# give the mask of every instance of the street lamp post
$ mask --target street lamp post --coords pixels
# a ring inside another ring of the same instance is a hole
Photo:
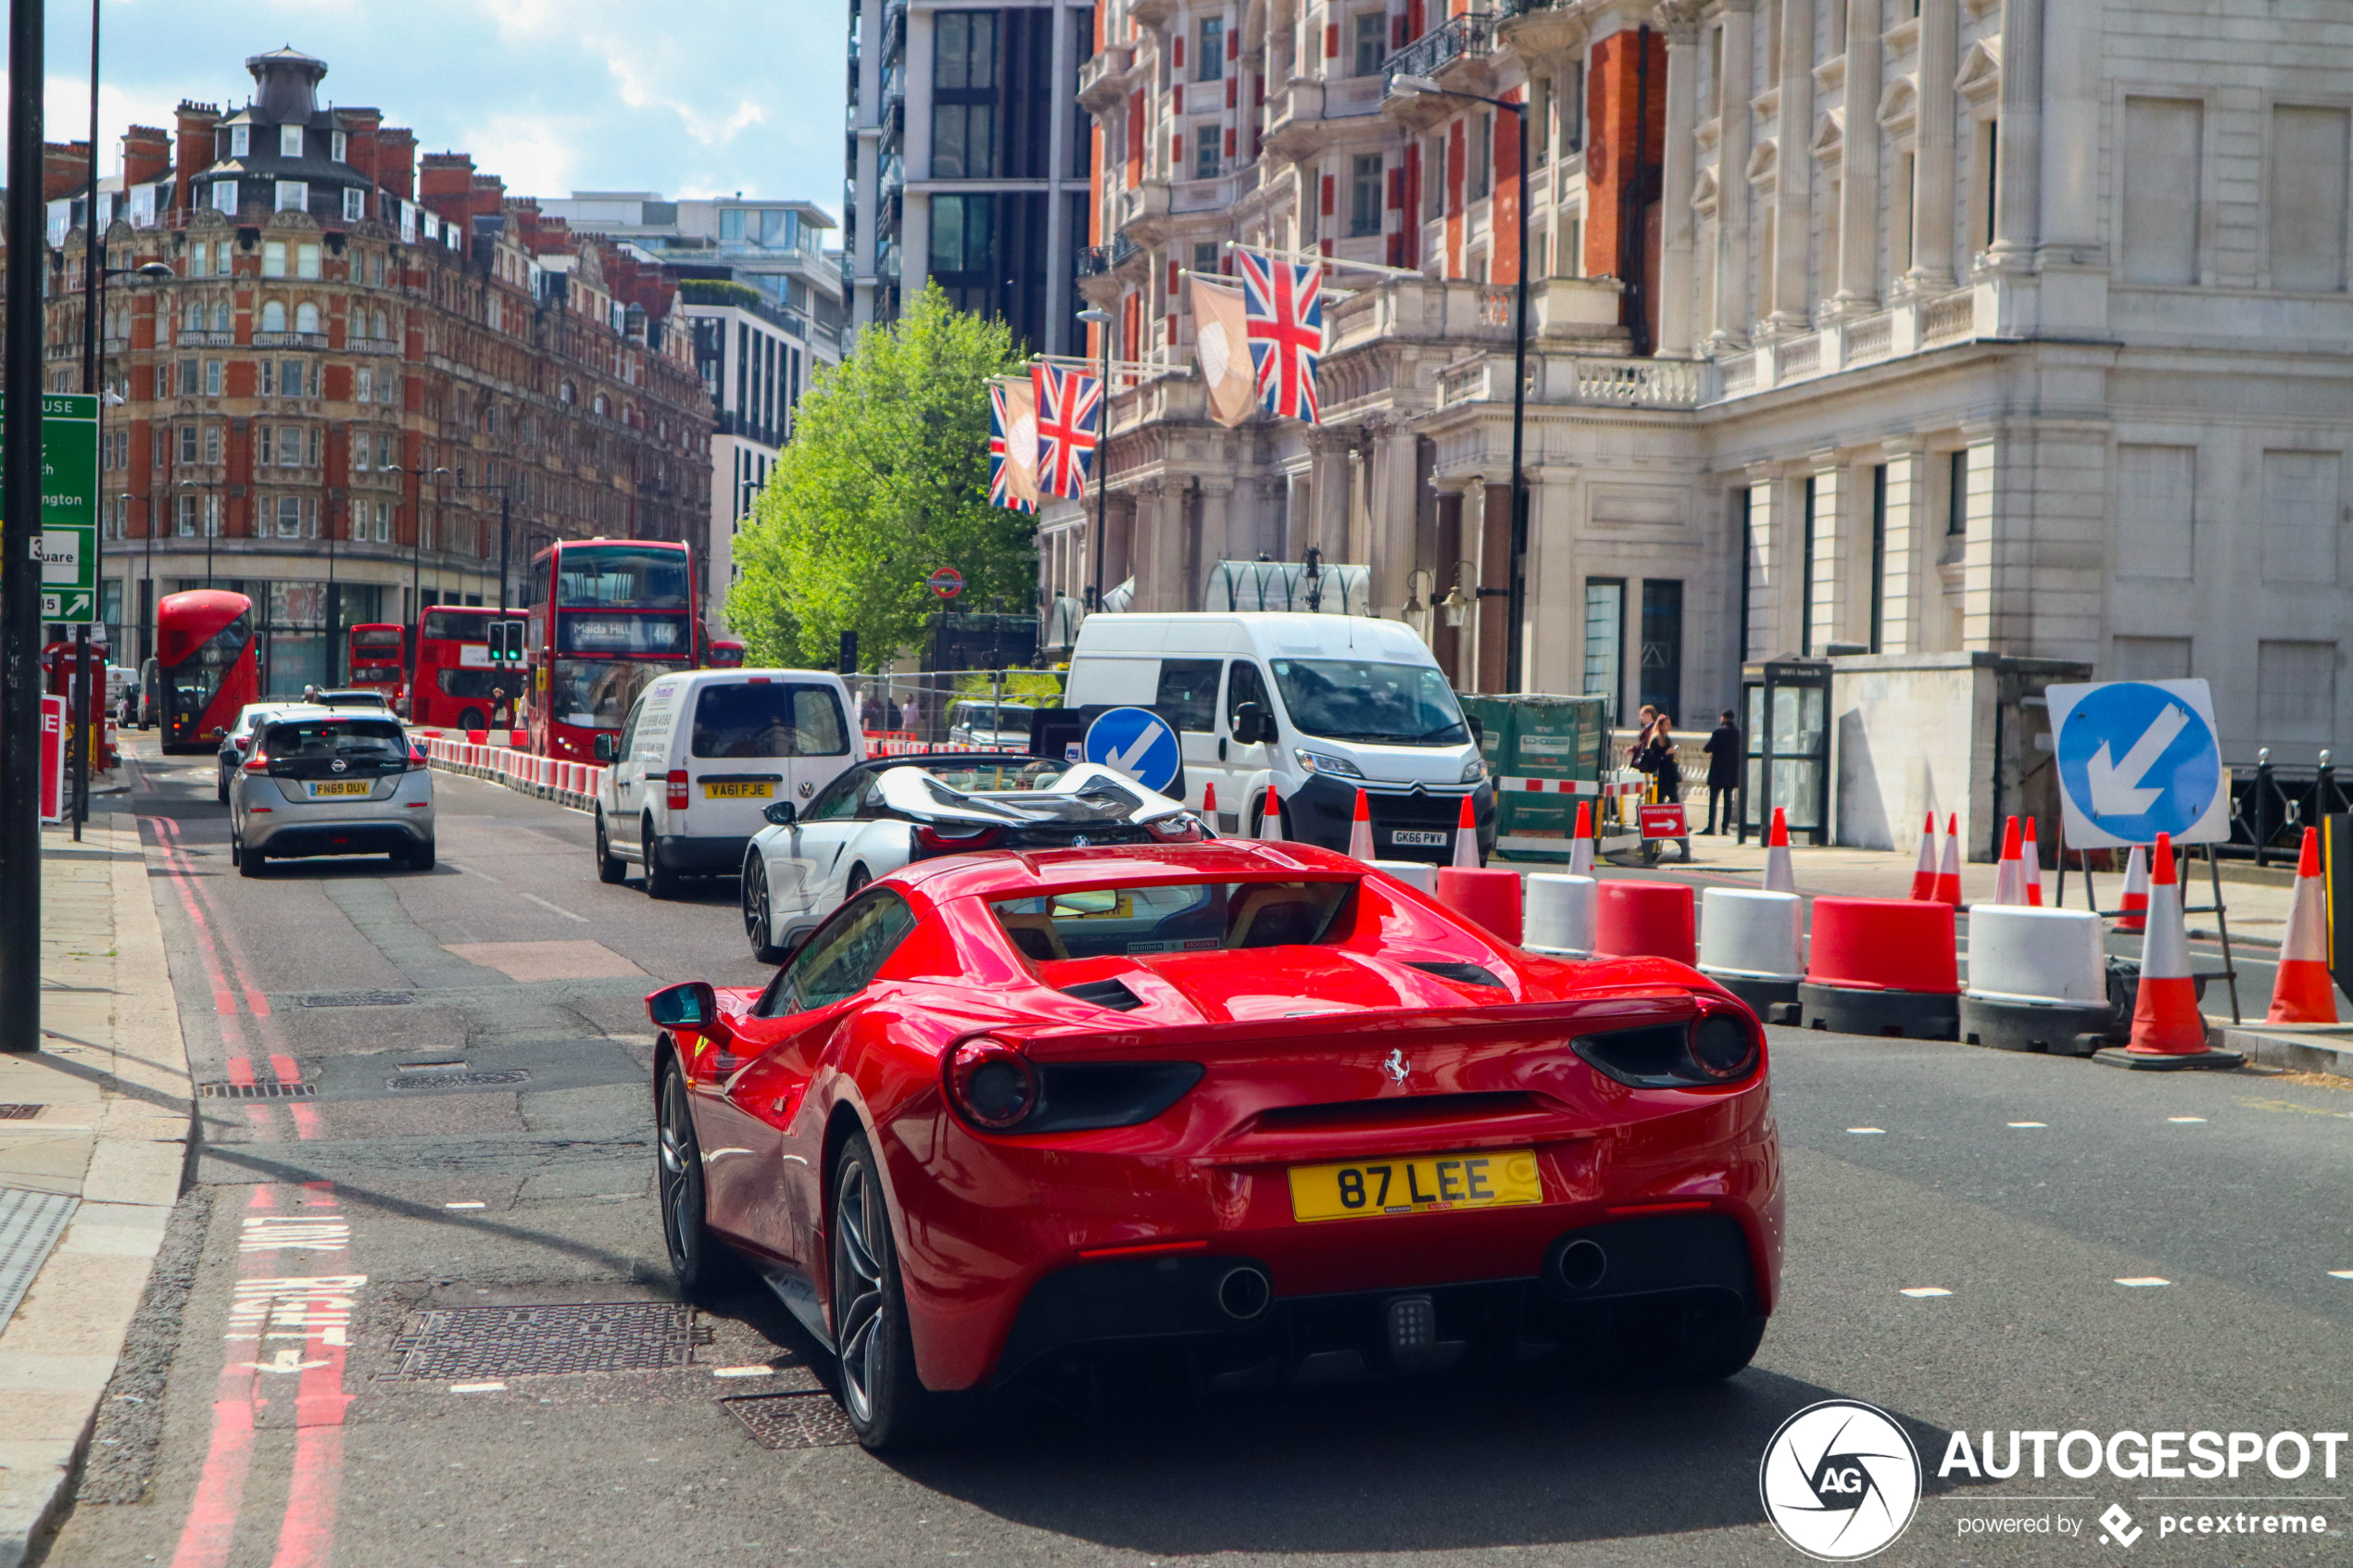
[[[1528,220],[1529,200],[1528,104],[1445,89],[1426,76],[1400,75],[1390,80],[1390,91],[1406,96],[1429,95],[1466,99],[1513,113],[1517,122],[1516,277],[1515,297],[1513,403],[1511,447],[1510,546],[1508,600],[1509,634],[1504,682],[1508,692],[1516,693],[1523,687],[1526,608],[1526,563],[1529,546],[1528,496],[1524,467],[1529,247]]]
[[[1106,516],[1108,468],[1108,418],[1112,400],[1110,313],[1092,307],[1077,313],[1076,319],[1097,328],[1101,342],[1101,390],[1098,405],[1098,426],[1093,479],[1096,495],[1095,539],[1088,608],[1090,613],[1101,606],[1103,589],[1103,561],[1106,546]]]

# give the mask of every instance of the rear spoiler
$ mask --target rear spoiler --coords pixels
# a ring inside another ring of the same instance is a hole
[[[1079,1030],[1060,1026],[976,1028],[959,1039],[987,1035],[1016,1043],[1036,1060],[1098,1059],[1107,1055],[1152,1059],[1228,1057],[1310,1043],[1328,1044],[1337,1036],[1363,1036],[1367,1048],[1414,1047],[1468,1040],[1491,1041],[1500,1037],[1551,1042],[1594,1032],[1684,1022],[1698,1010],[1692,988],[1669,983],[1621,987],[1568,1001],[1518,1002],[1437,1009],[1352,1009],[1302,1007],[1300,1016],[1195,1024]]]

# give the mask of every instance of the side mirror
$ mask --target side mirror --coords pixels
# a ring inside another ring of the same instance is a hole
[[[593,739],[593,754],[597,762],[610,764],[616,760],[618,754],[618,736],[610,733],[598,733]]]
[[[712,986],[708,982],[693,981],[671,986],[649,995],[646,1000],[650,1020],[659,1027],[705,1030],[718,1022],[720,1014]]]
[[[1243,745],[1255,744],[1271,736],[1272,721],[1255,702],[1243,702],[1235,710],[1231,726],[1235,742]]]
[[[1485,732],[1482,719],[1476,716],[1466,716],[1466,724],[1475,745],[1483,745]]]
[[[786,827],[795,825],[797,819],[797,808],[790,799],[777,798],[770,802],[763,809],[763,817],[770,824]]]

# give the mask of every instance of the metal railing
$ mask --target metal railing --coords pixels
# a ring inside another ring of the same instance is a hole
[[[2319,827],[2324,816],[2353,809],[2353,797],[2336,775],[2331,751],[2322,750],[2318,765],[2273,765],[2265,747],[2254,766],[2231,768],[2231,838],[2217,847],[2221,854],[2252,859],[2259,867],[2281,858],[2292,864],[2296,860],[2304,827]]]
[[[1382,65],[1380,75],[1385,83],[1399,75],[1431,76],[1459,58],[1490,55],[1494,51],[1496,15],[1484,12],[1473,12],[1453,17],[1434,30],[1391,55]]]
[[[1107,244],[1083,247],[1076,253],[1076,273],[1082,278],[1107,274],[1139,252],[1141,247],[1122,232]]]

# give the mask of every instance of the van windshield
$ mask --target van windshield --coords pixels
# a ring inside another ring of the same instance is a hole
[[[1467,744],[1470,736],[1455,696],[1441,672],[1434,667],[1353,659],[1273,659],[1270,667],[1293,727],[1303,734],[1330,739],[1406,746],[1450,746]]]

